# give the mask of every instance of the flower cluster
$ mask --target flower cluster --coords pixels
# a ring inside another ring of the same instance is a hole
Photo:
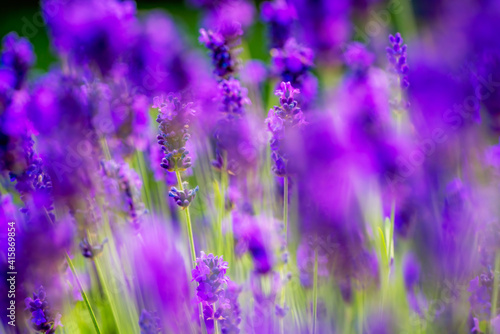
[[[486,320],[497,314],[498,314],[497,310],[491,310],[492,305],[491,304],[494,288],[494,274],[491,270],[487,270],[489,271],[478,276],[471,280],[469,285],[468,292],[470,293],[469,302],[471,307],[471,311],[474,316],[480,320]]]
[[[97,256],[102,253],[104,246],[108,241],[107,237],[101,244],[91,246],[86,237],[79,243],[80,250],[83,256],[87,258],[91,258],[91,259]]]
[[[407,45],[403,44],[403,40],[399,32],[394,36],[390,34],[389,39],[391,46],[386,48],[387,53],[387,57],[391,65],[394,72],[398,74],[401,87],[405,89],[409,87],[408,74],[409,68],[407,64]]]
[[[198,185],[193,189],[189,189],[187,188],[188,184],[186,182],[182,185],[184,189],[179,190],[175,187],[172,187],[169,192],[169,197],[173,198],[173,199],[180,207],[185,208],[189,206],[194,199],[199,189]]]
[[[290,37],[293,23],[297,18],[297,14],[294,7],[290,3],[280,0],[273,2],[263,2],[261,6],[261,14],[263,21],[269,23],[269,36],[271,48],[282,48]]]
[[[16,33],[12,32],[5,36],[3,40],[3,48],[0,61],[1,67],[11,70],[15,76],[16,80],[15,84],[13,86],[14,89],[20,89],[25,81],[28,72],[35,60],[35,56],[32,45],[27,39],[18,37]]]
[[[165,155],[160,165],[165,169],[169,171],[182,171],[188,169],[191,165],[191,160],[185,147],[186,143],[189,138],[189,122],[194,113],[191,107],[192,103],[182,103],[179,96],[170,93],[165,100],[164,96],[154,98],[153,108],[158,108],[159,112],[158,116],[156,120],[159,125],[159,129],[160,133],[157,137],[158,143],[161,147],[162,151]]]
[[[223,35],[217,32],[214,32],[210,30],[200,29],[200,36],[199,40],[210,52],[210,56],[212,60],[212,64],[214,68],[214,73],[217,77],[224,78],[235,73],[238,64],[236,60],[231,53],[231,49]]]
[[[220,321],[222,326],[222,333],[232,334],[239,333],[240,313],[238,301],[238,296],[241,290],[236,284],[230,281],[226,274],[228,267],[228,263],[223,260],[222,256],[219,257],[212,254],[207,255],[202,251],[200,258],[197,258],[197,265],[192,271],[192,281],[198,282],[197,292],[198,300],[202,303],[205,322],[209,327],[213,327],[213,321]],[[218,308],[215,309],[215,302],[218,302]]]
[[[211,304],[215,303],[219,298],[219,296],[224,286],[228,282],[229,278],[225,275],[228,268],[228,263],[223,260],[222,256],[219,257],[212,254],[207,255],[202,251],[200,256],[197,260],[197,265],[192,271],[192,281],[198,282],[197,295],[200,302]]]
[[[313,66],[314,55],[311,49],[297,43],[296,39],[290,38],[281,49],[271,49],[272,63],[275,71],[284,82],[289,82],[296,87],[302,85],[310,70]]]
[[[243,106],[251,103],[247,96],[247,90],[241,86],[240,82],[232,77],[231,77],[227,79],[222,79],[219,84],[219,88],[220,96],[221,100],[220,111],[229,115],[243,115],[245,111]]]
[[[26,298],[26,307],[31,313],[31,323],[33,328],[37,331],[47,334],[54,334],[57,328],[63,325],[60,323],[61,314],[53,314],[49,303],[46,298],[46,294],[44,288],[40,286],[37,293],[33,293],[33,298]]]
[[[37,156],[34,150],[34,141],[30,136],[24,138],[25,158],[27,168],[20,172],[10,171],[9,174],[11,182],[16,181],[15,189],[19,192],[21,198],[25,204],[25,208],[22,209],[23,212],[29,214],[30,208],[34,207],[43,208],[53,221],[54,221],[52,193],[52,183],[49,175],[44,172],[42,159]]]
[[[292,86],[290,82],[281,82],[280,89],[276,90],[275,95],[279,96],[280,106],[276,106],[269,111],[266,121],[268,125],[268,129],[273,134],[270,142],[271,150],[271,154],[273,161],[273,171],[276,175],[284,177],[288,174],[287,163],[288,160],[285,143],[287,134],[293,127],[299,127],[305,123],[304,115],[298,106],[298,102],[295,100],[294,95],[299,93],[300,91]]]
[[[116,196],[115,200],[119,199],[116,205],[126,212],[134,228],[139,228],[141,216],[147,212],[143,202],[141,200],[141,194],[140,189],[142,184],[136,172],[125,163],[117,163],[112,160],[107,161],[101,161],[102,170],[108,187],[107,191],[113,192],[113,196]]]
[[[141,330],[141,334],[156,334],[160,333],[161,329],[160,324],[160,320],[157,315],[156,312],[149,312],[145,310],[142,310],[139,321],[139,325]]]

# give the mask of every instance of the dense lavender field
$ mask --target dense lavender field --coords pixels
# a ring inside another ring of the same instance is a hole
[[[22,18],[23,27],[3,36],[0,48],[0,333],[97,334],[117,333],[296,334],[500,333],[500,36],[500,2],[495,0],[274,0],[267,2],[244,0],[193,0],[159,3],[144,7],[132,0],[41,0],[35,14]],[[46,33],[51,53],[34,47]]]

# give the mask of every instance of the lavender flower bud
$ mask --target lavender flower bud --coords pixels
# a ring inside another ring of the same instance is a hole
[[[178,190],[176,187],[172,187],[169,193],[169,197],[172,197],[174,200],[180,207],[185,208],[189,206],[194,199],[199,189],[198,185],[193,189],[187,189],[187,184],[186,182],[183,184],[184,190]]]
[[[394,36],[389,34],[389,40],[392,46],[386,48],[387,53],[387,57],[391,65],[394,72],[398,74],[400,82],[400,84],[403,89],[407,89],[409,85],[408,75],[409,68],[407,64],[407,45],[403,44],[403,40],[399,32]]]
[[[57,327],[62,326],[60,322],[61,314],[54,314],[51,309],[50,305],[46,299],[46,294],[44,288],[40,286],[37,293],[33,293],[33,298],[25,298],[26,305],[26,309],[29,309],[31,313],[31,323],[33,328],[37,331],[47,334],[54,334]]]
[[[162,160],[160,166],[169,171],[181,171],[185,170],[191,166],[191,160],[185,147],[186,143],[190,136],[188,132],[189,128],[189,123],[194,112],[191,108],[192,103],[181,103],[180,96],[170,93],[165,100],[164,97],[155,97],[154,100],[153,108],[158,108],[159,112],[158,116],[156,120],[159,124],[159,129],[160,133],[157,137],[158,143],[160,145],[165,156]]]

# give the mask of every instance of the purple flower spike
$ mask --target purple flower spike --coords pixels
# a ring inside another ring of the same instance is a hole
[[[269,31],[271,47],[274,48],[282,48],[291,35],[293,22],[297,19],[296,9],[293,6],[285,1],[278,0],[273,2],[263,2],[261,6],[261,12],[262,20],[269,24]]]
[[[293,88],[290,82],[282,82],[279,89],[275,91],[275,95],[279,96],[280,106],[276,106],[270,110],[266,121],[269,130],[273,135],[270,142],[271,150],[271,155],[274,162],[273,171],[277,176],[286,176],[288,172],[287,169],[287,157],[285,141],[286,133],[290,132],[292,128],[301,126],[306,123],[303,114],[296,101],[294,95],[300,92],[298,89]]]
[[[57,313],[55,317],[51,310],[50,305],[46,299],[46,294],[44,288],[40,286],[37,293],[33,293],[33,298],[26,298],[25,301],[26,305],[26,309],[31,312],[31,319],[32,327],[37,331],[47,334],[54,334],[58,326],[62,326],[59,320],[61,316]]]
[[[239,333],[239,323],[241,322],[239,304],[237,298],[242,289],[237,285],[230,281],[226,274],[228,267],[228,263],[223,260],[222,256],[219,257],[212,254],[207,255],[202,251],[200,256],[197,260],[197,265],[192,271],[192,281],[198,282],[197,292],[198,300],[202,303],[205,322],[208,328],[213,328],[213,320],[221,322],[221,331],[225,334],[234,334]],[[215,302],[218,302],[218,308],[215,309]]]
[[[232,78],[227,79],[223,79],[219,84],[219,90],[221,97],[222,102],[220,111],[224,112],[224,113],[241,115],[245,113],[244,105],[252,103],[247,96],[247,90],[241,86],[239,81],[231,77]]]
[[[172,197],[177,204],[181,207],[184,208],[188,207],[194,199],[199,189],[198,185],[193,189],[187,189],[187,183],[183,183],[184,190],[180,191],[176,187],[172,187],[169,193],[169,197]]]
[[[3,48],[0,61],[1,65],[10,69],[15,73],[16,79],[15,89],[20,89],[25,80],[28,71],[35,61],[35,55],[33,51],[33,47],[27,39],[18,37],[17,33],[13,32],[5,36],[3,40]]]
[[[141,329],[141,334],[157,334],[159,333],[161,329],[160,324],[160,320],[156,313],[157,312],[149,312],[143,309],[139,320],[139,325]]]
[[[212,63],[214,67],[214,74],[219,77],[223,78],[235,73],[237,65],[236,61],[231,53],[231,47],[225,39],[222,34],[210,30],[200,29],[200,36],[199,41],[210,51],[210,55],[212,59]],[[241,30],[237,35],[241,35]]]
[[[291,38],[286,43],[282,49],[272,49],[271,53],[274,70],[281,78],[281,81],[290,82],[295,86],[300,86],[307,76],[309,71],[313,66],[313,61],[314,55],[312,50],[297,43],[295,39]]]
[[[409,86],[408,74],[409,68],[407,62],[407,45],[403,44],[403,40],[399,32],[395,36],[391,35],[389,36],[389,40],[392,46],[386,48],[387,53],[387,57],[389,61],[394,72],[398,74],[400,80],[400,84],[403,89],[407,89]]]
[[[404,269],[403,269],[405,285],[406,289],[409,291],[413,289],[419,281],[420,271],[420,266],[417,260],[413,254],[410,254],[405,257],[404,264]]]
[[[229,278],[225,276],[229,264],[223,260],[222,256],[219,257],[212,254],[207,255],[202,251],[200,256],[197,260],[197,265],[192,271],[192,281],[195,281],[199,283],[197,290],[197,295],[201,303],[204,302],[211,304],[217,301],[219,294],[222,290],[224,284],[228,282]]]
[[[90,244],[86,238],[85,238],[80,242],[79,246],[83,256],[87,258],[93,258],[97,256],[102,253],[104,246],[108,241],[107,237],[101,244],[94,245],[94,246],[90,245]]]
[[[181,171],[185,170],[191,166],[191,160],[185,147],[186,143],[190,136],[188,132],[189,128],[189,123],[194,112],[191,108],[192,103],[181,103],[180,96],[170,93],[166,99],[163,97],[155,97],[154,100],[153,108],[158,108],[159,112],[158,116],[156,120],[159,125],[160,134],[157,136],[158,144],[162,146],[162,150],[165,155],[161,162],[160,166],[168,171]]]

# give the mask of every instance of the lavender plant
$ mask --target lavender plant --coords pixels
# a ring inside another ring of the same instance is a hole
[[[0,284],[1,333],[145,333],[196,333],[209,334],[256,333],[426,333],[498,333],[500,326],[500,229],[498,203],[500,197],[499,100],[500,44],[497,37],[500,9],[495,1],[419,2],[409,6],[393,1],[347,1],[273,0],[257,5],[247,0],[189,0],[185,4],[165,2],[161,10],[142,2],[111,0],[41,0],[32,21],[19,17],[24,27],[11,26],[16,12],[0,13],[0,27],[17,30],[3,36],[0,57],[0,274],[6,284]]]

